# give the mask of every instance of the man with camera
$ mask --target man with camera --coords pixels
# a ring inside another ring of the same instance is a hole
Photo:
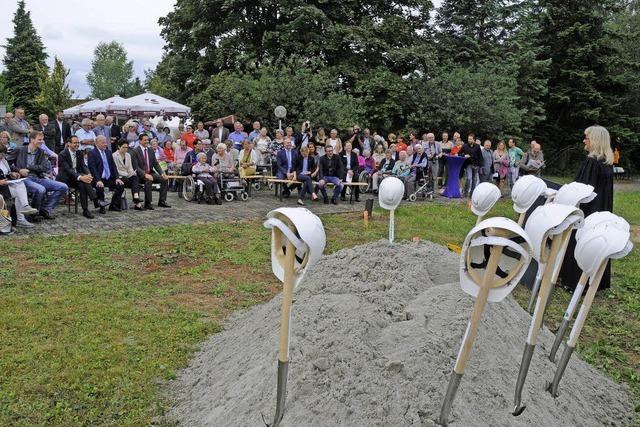
[[[344,143],[349,142],[352,144],[352,148],[357,150],[358,148],[359,152],[363,152],[362,147],[363,137],[362,139],[361,131],[360,127],[358,125],[354,125],[353,130],[353,132],[349,139]]]

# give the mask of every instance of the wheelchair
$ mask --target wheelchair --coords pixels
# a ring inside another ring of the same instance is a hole
[[[207,200],[206,190],[205,183],[192,174],[185,177],[183,181],[182,189],[181,194],[184,200],[189,201],[187,202],[195,201],[199,204]]]
[[[416,181],[416,190],[408,196],[408,201],[415,202],[419,196],[433,200],[434,196],[434,182],[433,171],[429,162],[426,168],[421,168],[422,173],[420,179]]]

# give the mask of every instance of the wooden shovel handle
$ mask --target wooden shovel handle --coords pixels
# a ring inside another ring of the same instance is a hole
[[[472,312],[454,368],[454,371],[459,374],[463,374],[466,364],[471,352],[474,340],[477,334],[477,330],[488,298],[489,292],[492,288],[491,284],[495,277],[496,270],[503,250],[503,246],[498,246],[494,245],[491,249],[490,255],[485,272]]]
[[[571,228],[561,234],[554,236],[552,242],[548,257],[546,260],[545,267],[532,320],[527,338],[527,343],[535,345],[537,342],[538,334],[543,320],[544,314],[549,296],[553,287],[552,278],[557,256],[564,243],[565,236],[571,233]]]
[[[571,330],[567,345],[571,347],[576,347],[579,336],[584,325],[597,291],[608,262],[607,258],[600,266],[596,274],[590,284],[587,292],[573,326]]]
[[[287,362],[289,354],[290,319],[294,285],[295,250],[294,244],[287,240],[284,265],[285,269],[283,292],[283,298],[281,310],[280,335],[279,338],[279,351],[278,360],[282,362]]]

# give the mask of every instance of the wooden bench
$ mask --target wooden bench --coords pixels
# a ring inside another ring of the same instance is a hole
[[[274,184],[276,198],[277,196],[282,203],[283,200],[283,195],[281,189],[281,185],[301,185],[302,182],[295,180],[279,179],[268,179],[268,183],[269,182]],[[353,182],[348,183],[346,182],[342,182],[342,185],[346,187],[358,187],[367,186],[367,183]],[[350,191],[349,203],[353,205],[353,199],[354,191]],[[324,185],[334,187],[333,183],[328,182]],[[312,181],[314,187],[318,185],[318,181]]]

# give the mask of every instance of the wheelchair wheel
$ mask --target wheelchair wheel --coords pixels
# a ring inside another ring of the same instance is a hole
[[[247,201],[249,198],[249,196],[247,192],[246,191],[242,191],[241,193],[240,191],[240,200],[245,201]]]
[[[261,185],[260,182],[255,182],[252,184],[252,188],[256,191],[259,191],[261,189]]]
[[[371,185],[371,176],[368,172],[364,171],[362,171],[359,175],[358,181],[361,183],[366,183],[367,185],[365,186],[361,186],[359,190],[363,193],[367,193],[370,189]]]
[[[267,185],[269,190],[272,191],[273,189],[274,184],[272,182],[268,182],[268,184]]]
[[[183,180],[182,191],[182,196],[185,200],[190,202],[194,199],[196,192],[196,185],[194,180],[192,176],[188,176]]]
[[[415,193],[411,193],[413,194],[410,194],[408,198],[410,200],[408,201],[415,202],[417,199],[417,197]]]
[[[226,192],[224,195],[224,197],[225,201],[230,202],[234,199],[234,194],[230,192]]]

